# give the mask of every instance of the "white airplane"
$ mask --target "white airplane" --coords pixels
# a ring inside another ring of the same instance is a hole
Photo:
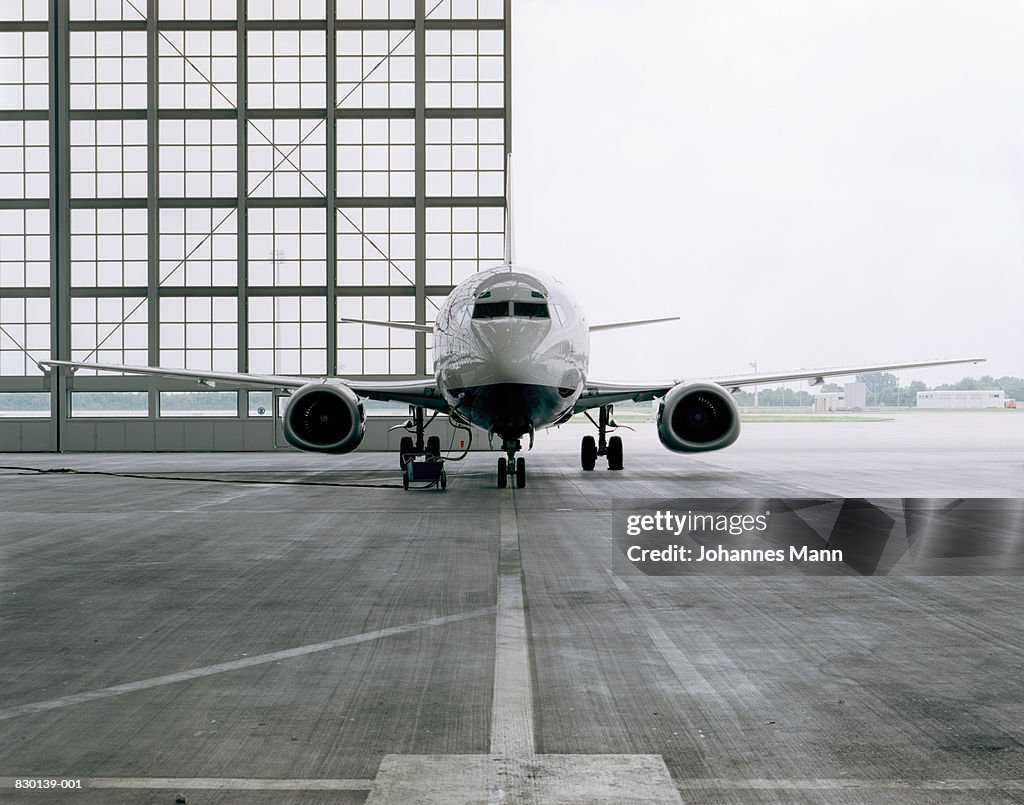
[[[69,367],[293,390],[282,416],[285,439],[300,450],[341,454],[356,450],[365,433],[364,399],[404,402],[414,408],[415,443],[410,435],[400,442],[400,460],[417,451],[440,456],[440,439],[434,435],[424,444],[424,409],[448,415],[454,425],[475,425],[500,438],[504,456],[498,459],[497,486],[506,487],[511,476],[518,488],[526,487],[526,460],[517,456],[526,435],[532,448],[535,431],[565,422],[575,414],[598,408],[597,437],[583,436],[581,447],[582,470],[594,470],[598,456],[606,457],[609,470],[623,469],[622,438],[606,434],[616,426],[612,418],[614,402],[660,400],[656,432],[667,449],[687,453],[722,449],[734,443],[740,434],[740,413],[731,393],[743,387],[804,379],[817,386],[830,377],[909,368],[981,362],[984,358],[952,359],[794,371],[639,384],[596,381],[588,377],[589,333],[674,320],[678,317],[589,325],[580,304],[561,282],[514,264],[511,234],[507,237],[503,264],[480,272],[457,284],[440,309],[433,325],[348,319],[342,321],[415,330],[433,335],[435,376],[388,382],[233,373],[53,360],[39,362],[43,368]]]

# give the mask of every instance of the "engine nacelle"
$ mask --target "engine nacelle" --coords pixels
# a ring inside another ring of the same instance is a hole
[[[290,445],[305,451],[336,453],[346,453],[355,449],[362,441],[365,431],[365,411],[358,397],[348,387],[337,384],[313,382],[302,387],[292,394],[284,413],[283,428],[285,438]]]
[[[659,408],[657,420],[658,434],[663,444],[671,450],[678,452],[697,452],[721,449],[734,443],[740,434],[740,412],[733,398],[724,387],[712,382],[679,383],[667,393]]]

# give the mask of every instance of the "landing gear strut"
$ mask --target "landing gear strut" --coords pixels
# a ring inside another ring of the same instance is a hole
[[[409,490],[413,483],[420,484],[419,488],[430,488],[434,487],[444,490],[448,485],[444,465],[445,460],[441,455],[441,444],[439,436],[433,435],[424,441],[424,432],[437,416],[437,411],[425,422],[423,407],[415,406],[410,408],[411,418],[405,423],[396,427],[403,428],[410,434],[415,434],[415,441],[412,435],[404,436],[400,439],[399,452],[400,463],[403,473],[403,488]]]
[[[410,436],[401,437],[399,451],[400,466],[404,469],[410,454],[416,452],[424,452],[425,447],[424,442],[424,410],[421,406],[411,407],[412,419],[405,424],[407,430],[415,429],[415,440]],[[434,437],[430,437],[432,442]]]
[[[581,466],[584,471],[593,471],[598,456],[606,456],[609,470],[617,471],[623,469],[623,447],[621,438],[617,436],[606,437],[607,429],[619,427],[611,418],[613,409],[611,405],[604,405],[599,408],[599,417],[596,423],[587,411],[586,415],[598,428],[598,438],[595,444],[595,438],[590,435],[583,437],[581,445]]]
[[[499,457],[497,471],[497,484],[499,488],[506,488],[510,477],[513,482],[513,487],[521,489],[526,487],[526,464],[524,458],[515,455],[521,448],[521,442],[517,439],[504,439],[502,448],[507,453],[507,457]]]
[[[430,425],[437,416],[437,412],[433,413],[429,420],[424,421],[424,408],[417,406],[410,406],[411,419],[402,426],[395,426],[396,428],[403,427],[411,433],[415,432],[415,439],[411,436],[403,436],[400,441],[399,450],[400,467],[404,469],[408,460],[413,453],[428,453],[435,458],[440,458],[441,452],[440,438],[435,435],[431,436],[424,440],[425,428]]]

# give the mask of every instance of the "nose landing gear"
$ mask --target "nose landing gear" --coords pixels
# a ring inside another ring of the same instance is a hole
[[[581,445],[581,466],[584,471],[591,471],[595,468],[597,456],[607,456],[608,470],[617,471],[623,470],[623,446],[621,438],[617,436],[606,437],[607,429],[614,429],[619,426],[611,419],[612,405],[604,405],[599,408],[599,417],[596,423],[588,412],[584,414],[598,427],[598,438],[596,442],[593,436],[589,435],[583,437]]]
[[[502,448],[507,452],[507,457],[498,458],[497,475],[497,487],[506,488],[511,477],[514,487],[521,489],[526,487],[526,464],[524,458],[514,455],[522,448],[519,439],[504,439]]]

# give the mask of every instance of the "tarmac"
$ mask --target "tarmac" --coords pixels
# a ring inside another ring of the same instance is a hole
[[[710,497],[1024,498],[1024,412],[916,413],[884,422],[748,423],[736,445],[718,453],[678,455],[662,448],[650,423],[625,433],[625,470],[580,470],[579,439],[592,428],[574,424],[537,435],[524,490],[495,487],[496,452],[447,463],[448,490],[404,490],[395,454],[0,454],[0,801],[6,803],[404,803],[689,802],[930,803],[1024,802],[1024,593],[1019,575],[922,576],[624,577],[612,569],[612,512],[616,501]]]

